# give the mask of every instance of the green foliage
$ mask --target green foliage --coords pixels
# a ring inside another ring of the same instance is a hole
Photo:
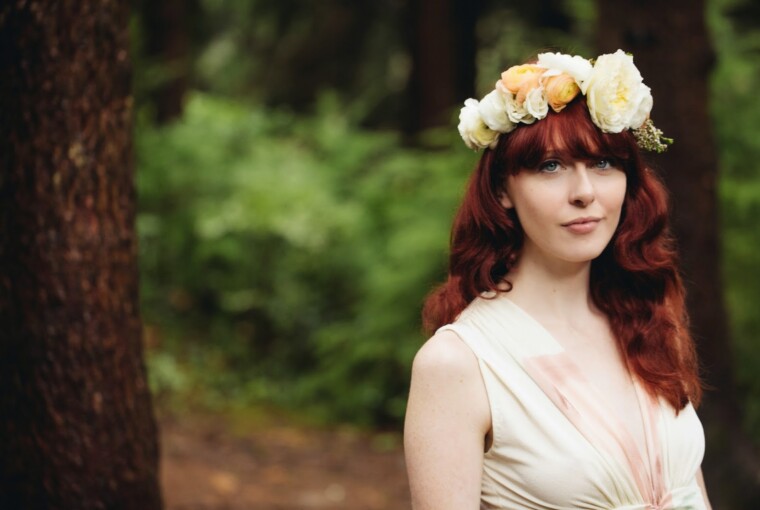
[[[454,206],[475,156],[463,150],[423,151],[403,148],[394,134],[362,131],[352,124],[328,95],[323,98],[317,115],[299,118],[282,112],[262,110],[234,101],[196,94],[190,99],[183,121],[161,128],[142,126],[137,138],[143,300],[145,321],[158,329],[162,349],[173,353],[192,374],[204,370],[217,379],[203,381],[208,388],[239,394],[234,398],[267,399],[285,405],[308,407],[329,417],[364,422],[377,422],[402,417],[411,358],[420,344],[419,311],[425,294],[443,275],[448,234]],[[152,360],[158,384],[169,391],[190,385],[179,367],[160,357]],[[446,146],[461,148],[447,135]]]

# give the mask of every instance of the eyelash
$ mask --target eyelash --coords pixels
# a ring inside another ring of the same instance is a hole
[[[595,166],[600,169],[608,169],[613,167],[613,164],[611,160],[603,158],[595,162]],[[604,166],[599,166],[599,163],[604,163]]]
[[[538,170],[541,172],[554,173],[558,168],[561,164],[559,161],[555,160],[547,160],[539,165]],[[548,167],[549,165],[555,165],[558,167],[549,171]]]
[[[539,165],[538,171],[543,172],[550,173],[554,173],[563,164],[557,160],[547,160]],[[605,158],[600,158],[591,164],[596,168],[602,170],[606,170],[614,167],[614,164],[612,160]],[[552,165],[556,165],[556,167],[551,169],[547,168]]]

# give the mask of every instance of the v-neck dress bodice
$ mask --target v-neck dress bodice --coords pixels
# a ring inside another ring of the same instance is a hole
[[[678,413],[665,400],[654,398],[635,382],[637,401],[630,404],[640,407],[646,444],[637,443],[631,431],[642,424],[627,424],[606,409],[583,373],[554,338],[541,325],[504,295],[491,298],[477,298],[460,315],[454,323],[440,328],[455,332],[476,354],[491,408],[493,442],[484,457],[480,509],[541,510],[579,509],[598,510],[704,510],[706,506],[696,477],[704,452],[704,433],[700,422],[690,403]]]

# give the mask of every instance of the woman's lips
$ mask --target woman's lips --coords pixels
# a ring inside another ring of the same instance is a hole
[[[563,223],[562,226],[571,232],[577,234],[586,234],[592,232],[597,226],[601,218],[589,217],[586,218],[579,218],[566,223]]]

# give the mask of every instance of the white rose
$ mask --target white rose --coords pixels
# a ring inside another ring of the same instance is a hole
[[[473,99],[466,99],[464,107],[460,110],[458,130],[468,148],[476,150],[487,147],[495,148],[499,133],[490,129],[483,120],[479,112],[479,104],[477,100]]]
[[[574,56],[558,53],[543,53],[538,55],[537,65],[544,67],[550,70],[557,71],[570,75],[576,82],[580,86],[588,79],[592,71],[593,67],[589,60],[579,56]]]
[[[582,85],[582,92],[586,95],[589,111],[593,121],[603,132],[617,133],[629,128],[636,128],[641,125],[648,115],[652,105],[651,92],[647,86],[643,84],[642,78],[630,55],[625,54],[621,49],[615,53],[603,55],[597,59],[590,76]]]
[[[548,114],[548,104],[543,87],[537,87],[528,92],[525,101],[525,108],[535,119],[542,119]]]
[[[519,123],[532,124],[536,119],[528,111],[525,107],[524,103],[519,103],[516,99],[514,95],[510,94],[505,97],[507,115],[510,120],[515,123]]]
[[[478,108],[480,116],[489,128],[500,133],[507,133],[511,131],[516,127],[515,123],[511,121],[507,114],[506,99],[505,95],[500,89],[494,89],[479,102]]]
[[[634,114],[630,122],[629,128],[636,129],[642,126],[644,122],[648,119],[653,105],[653,99],[651,93],[651,89],[645,85],[642,84],[642,88],[645,93],[639,105],[638,109]]]

